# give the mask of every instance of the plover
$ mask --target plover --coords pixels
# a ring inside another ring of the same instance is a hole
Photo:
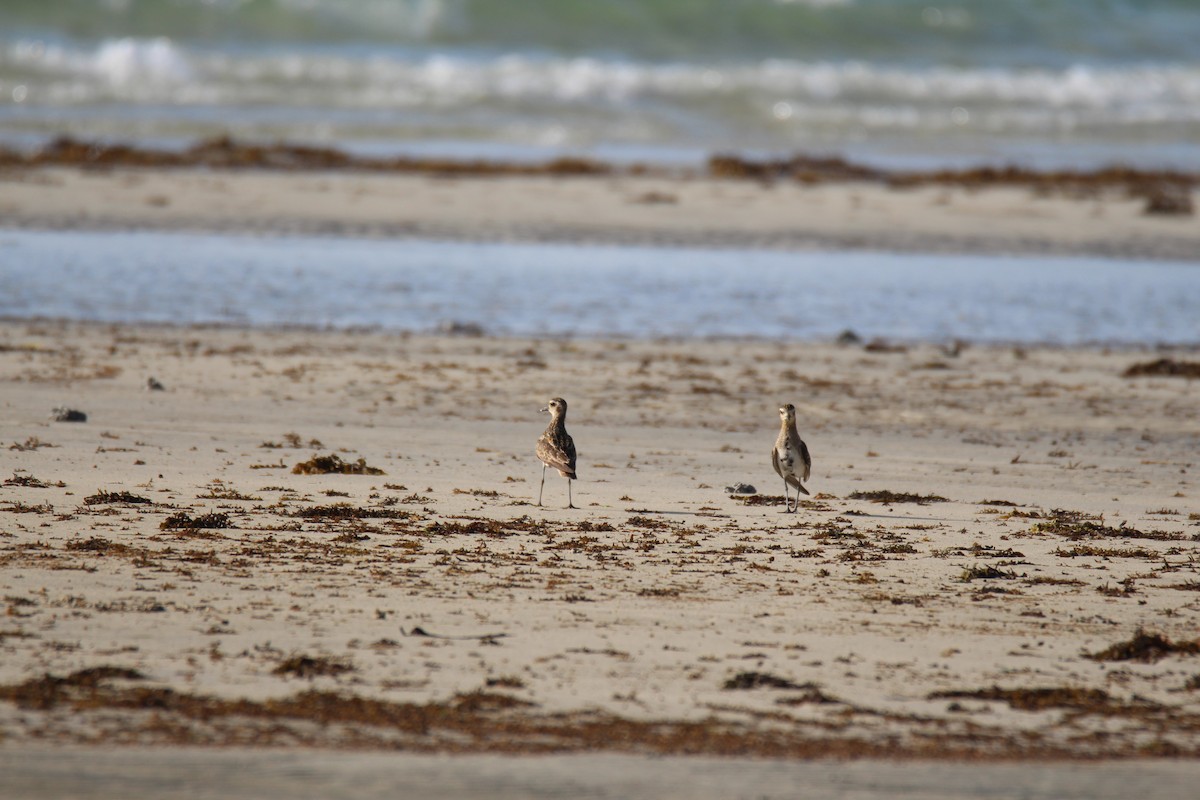
[[[811,467],[811,459],[807,446],[798,434],[796,426],[796,409],[791,403],[779,407],[781,428],[772,452],[772,459],[775,470],[785,481],[785,513],[798,510],[799,494],[810,494],[800,481],[809,479]],[[794,506],[791,503],[788,490],[788,486],[794,486],[797,490]]]
[[[563,398],[552,398],[542,411],[551,413],[551,421],[543,434],[539,437],[536,447],[536,455],[543,463],[542,479],[539,493],[538,506],[542,504],[546,467],[552,467],[558,470],[560,475],[568,479],[568,508],[574,508],[571,493],[571,481],[577,478],[576,471],[576,450],[572,438],[567,432],[565,424],[568,403]]]

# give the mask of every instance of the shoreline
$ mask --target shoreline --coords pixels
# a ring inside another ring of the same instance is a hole
[[[1200,768],[1186,761],[1158,759],[1107,763],[973,763],[817,760],[804,762],[746,758],[658,757],[605,754],[542,756],[426,756],[409,753],[368,753],[339,750],[279,751],[179,748],[142,750],[23,747],[0,755],[16,796],[26,800],[63,797],[114,798],[149,796],[163,799],[196,797],[259,798],[268,790],[301,800],[351,793],[360,798],[422,797],[515,800],[531,797],[734,798],[786,799],[795,796],[795,787],[803,785],[807,800],[838,800],[847,796],[885,800],[923,800],[996,794],[996,787],[1005,787],[1003,797],[1021,797],[1027,800],[1124,800],[1134,794],[1146,800],[1175,800],[1186,796]]]
[[[391,328],[382,325],[250,324],[239,322],[184,322],[129,320],[95,320],[47,316],[24,317],[0,315],[0,328],[18,326],[47,326],[63,328],[81,326],[103,329],[143,329],[182,336],[192,332],[282,335],[306,334],[315,336],[330,335],[392,337],[401,340],[414,338],[423,339],[475,340],[516,344],[524,342],[613,344],[620,346],[639,344],[683,347],[713,345],[726,346],[811,345],[861,351],[865,353],[889,354],[928,351],[950,356],[956,348],[975,348],[1006,352],[1035,351],[1063,352],[1080,351],[1101,351],[1107,354],[1144,355],[1200,352],[1200,342],[1171,342],[1085,341],[1074,343],[1039,341],[974,339],[964,336],[944,338],[909,338],[897,336],[863,338],[849,328],[839,335],[807,338],[759,335],[727,335],[715,334],[699,336],[665,335],[644,336],[607,333],[590,334],[568,333],[537,335],[457,328],[454,322],[432,329]]]

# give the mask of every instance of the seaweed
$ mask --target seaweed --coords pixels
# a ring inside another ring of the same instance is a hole
[[[883,504],[912,503],[923,505],[940,502],[949,502],[947,498],[933,494],[921,495],[911,493],[895,492],[888,490],[878,490],[874,491],[856,491],[848,495],[849,499],[870,501]]]
[[[293,512],[290,516],[312,520],[344,520],[373,518],[394,519],[408,519],[414,517],[411,512],[386,508],[371,508],[357,507],[347,503],[337,503],[331,505],[310,507]]]
[[[982,545],[977,542],[968,547],[955,546],[932,551],[932,555],[939,558],[945,558],[951,556],[964,556],[968,555],[978,558],[1003,558],[1010,559],[1025,558],[1025,554],[1012,548],[999,549],[991,545]]]
[[[1144,531],[1128,526],[1123,520],[1119,527],[1114,527],[1103,524],[1102,517],[1091,516],[1082,512],[1054,509],[1046,521],[1035,523],[1029,531],[1033,533],[1048,533],[1064,536],[1071,540],[1107,538],[1129,538],[1165,541],[1176,541],[1186,539],[1185,534],[1165,531]]]
[[[69,541],[65,546],[65,550],[76,552],[88,552],[100,555],[127,555],[136,552],[135,548],[97,536],[92,536],[87,539]]]
[[[512,696],[498,693],[478,690],[471,692],[456,694],[449,705],[457,711],[475,714],[482,712],[498,711],[516,708],[525,708],[532,707],[536,704]]]
[[[965,583],[981,579],[1014,579],[1019,576],[1013,571],[1005,571],[989,564],[983,566],[975,565],[964,569],[960,577],[960,581]]]
[[[1144,663],[1154,663],[1169,655],[1200,655],[1200,640],[1175,642],[1158,633],[1148,633],[1139,628],[1129,641],[1116,643],[1101,651],[1084,655],[1088,658],[1097,661],[1136,661]]]
[[[249,495],[233,489],[214,486],[209,488],[208,493],[197,495],[197,499],[229,500],[242,501],[262,501],[262,496]]]
[[[798,684],[792,681],[771,674],[751,671],[741,672],[726,680],[722,686],[722,690],[750,690],[763,688],[774,689],[799,690],[812,687],[811,684]]]
[[[322,656],[316,657],[301,655],[295,655],[285,660],[272,670],[272,674],[310,679],[317,677],[336,677],[345,673],[355,671],[355,667],[345,661]]]
[[[83,669],[61,678],[48,674],[14,686],[0,687],[0,697],[14,703],[21,708],[39,710],[49,710],[62,703],[87,695],[96,696],[102,685],[114,680],[144,680],[145,676],[135,669],[105,665]]]
[[[223,698],[156,687],[112,685],[118,676],[97,677],[93,687],[69,685],[74,681],[87,685],[89,676],[78,673],[65,679],[47,675],[11,685],[0,685],[0,700],[43,711],[65,706],[74,713],[101,711],[128,712],[119,718],[123,735],[160,743],[258,745],[347,743],[343,732],[354,731],[357,746],[409,749],[418,752],[521,754],[619,752],[652,755],[731,756],[805,760],[819,758],[1079,758],[1077,747],[1058,744],[1025,734],[997,737],[947,730],[902,741],[831,734],[829,727],[796,724],[761,726],[719,719],[714,715],[688,722],[625,718],[595,710],[570,713],[533,714],[525,710],[526,701],[485,691],[457,694],[447,702],[401,703],[347,693],[309,690],[272,699]],[[803,695],[780,698],[779,703],[823,702],[820,690],[808,684],[791,686]],[[1147,750],[1115,741],[1100,752],[1115,755],[1145,755]],[[1159,741],[1151,743],[1179,756],[1195,757],[1196,748]],[[1156,706],[1128,707],[1140,714],[1162,713]],[[1191,716],[1176,724],[1194,724]]]
[[[1027,711],[1039,711],[1057,708],[1064,708],[1106,713],[1126,708],[1125,704],[1118,703],[1105,690],[1074,687],[1049,687],[1006,689],[994,686],[988,689],[935,691],[928,695],[928,699],[967,699],[1005,702],[1013,709]]]
[[[48,488],[52,487],[65,488],[66,484],[61,481],[54,483],[47,483],[31,475],[21,475],[14,473],[13,477],[5,480],[3,486],[18,486],[30,488]]]
[[[653,530],[658,530],[669,529],[670,525],[668,522],[650,517],[636,515],[629,517],[626,521],[626,525]]]
[[[138,505],[141,504],[153,504],[150,499],[130,493],[126,491],[110,492],[103,490],[98,490],[98,494],[90,495],[83,500],[86,505],[116,504]]]
[[[335,454],[324,456],[315,456],[308,461],[297,463],[292,470],[293,474],[309,475],[328,474],[379,475],[385,474],[383,470],[367,465],[364,458],[360,458],[355,462],[345,462]]]
[[[1091,545],[1078,545],[1066,550],[1058,548],[1053,552],[1056,556],[1069,558],[1082,557],[1127,558],[1158,559],[1160,553],[1142,548],[1120,548],[1102,547]]]
[[[467,518],[467,522],[436,521],[429,524],[426,529],[427,533],[442,535],[468,535],[485,534],[495,537],[503,537],[510,536],[517,532],[545,533],[545,524],[534,520],[527,515],[508,520],[496,520],[484,518]]]
[[[753,506],[772,506],[784,504],[786,499],[781,495],[773,495],[751,494],[749,495],[735,495],[733,499],[740,501],[742,505],[750,507]]]
[[[1194,214],[1194,205],[1189,187],[1173,183],[1156,183],[1135,188],[1131,193],[1135,196],[1145,197],[1146,202],[1143,213],[1149,215],[1190,216]]]
[[[116,143],[91,142],[62,135],[30,155],[0,148],[0,164],[35,166],[72,166],[92,168],[109,168],[117,166],[182,168],[257,169],[288,171],[309,170],[355,170],[377,172],[384,171],[421,174],[498,176],[506,175],[607,175],[616,172],[615,168],[605,163],[582,158],[565,156],[538,163],[532,163],[409,157],[403,156],[388,158],[354,155],[335,148],[303,145],[284,142],[264,143],[237,142],[227,134],[199,141],[187,149],[179,151]],[[628,168],[631,174],[645,170],[635,165]]]
[[[35,451],[42,447],[53,448],[59,446],[47,442],[43,442],[37,436],[30,436],[22,443],[14,443],[9,446],[9,450],[15,450],[20,452],[29,451]]]
[[[36,505],[31,505],[18,501],[6,501],[10,504],[3,510],[13,513],[49,514],[53,512],[53,506],[47,503]]]
[[[843,701],[822,692],[818,684],[809,682],[796,687],[803,692],[802,694],[780,698],[775,701],[777,705],[792,706],[811,704],[827,705],[832,704],[842,704]]]
[[[467,490],[455,488],[452,492],[456,495],[468,495],[485,498],[494,499],[499,497],[500,493],[495,490],[491,490],[475,489]]]
[[[710,175],[718,178],[749,179],[763,181],[790,179],[808,183],[835,180],[882,180],[886,174],[880,170],[855,164],[838,157],[821,158],[798,155],[784,159],[774,159],[756,160],[729,154],[717,154],[708,159],[708,170]]]
[[[233,527],[227,513],[215,513],[203,514],[193,517],[184,512],[179,512],[170,516],[160,524],[160,529],[165,530],[198,529],[224,529]]]
[[[1171,377],[1181,377],[1189,379],[1200,379],[1200,362],[1183,361],[1165,357],[1152,361],[1135,363],[1128,367],[1121,375],[1126,378],[1150,376]]]

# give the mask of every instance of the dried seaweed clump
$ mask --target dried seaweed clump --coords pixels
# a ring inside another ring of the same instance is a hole
[[[19,486],[33,488],[48,488],[52,486],[56,486],[63,489],[66,485],[63,481],[58,481],[54,483],[48,483],[39,479],[32,475],[22,475],[14,473],[13,477],[2,482],[4,486]]]
[[[310,507],[296,511],[291,515],[300,518],[315,520],[342,520],[371,518],[394,519],[407,519],[413,516],[410,512],[385,508],[371,508],[357,507],[347,503],[339,503],[331,505]]]
[[[1200,655],[1200,640],[1173,642],[1160,634],[1145,632],[1139,628],[1131,640],[1117,643],[1097,653],[1087,654],[1088,658],[1098,661],[1137,661],[1145,663],[1153,663],[1169,655]]]
[[[385,474],[383,470],[367,465],[364,458],[360,458],[355,462],[345,462],[335,454],[324,456],[315,456],[308,461],[296,464],[292,470],[293,474],[309,475],[328,474],[381,475]]]
[[[744,496],[735,496],[735,499],[741,501],[742,505],[747,506],[771,506],[785,504],[785,498],[781,495],[771,495],[753,494]]]
[[[1194,204],[1192,198],[1191,188],[1185,184],[1171,183],[1158,183],[1142,187],[1133,193],[1145,197],[1146,203],[1143,214],[1152,215],[1190,216],[1194,214]]]
[[[170,516],[160,524],[160,529],[165,530],[194,529],[216,529],[233,527],[226,513],[216,513],[204,514],[193,517],[184,512],[179,512]]]
[[[1049,533],[1063,536],[1073,541],[1084,539],[1096,539],[1105,537],[1146,539],[1164,541],[1178,541],[1186,538],[1186,534],[1167,531],[1144,531],[1126,525],[1123,520],[1119,527],[1106,526],[1100,518],[1091,516],[1082,512],[1059,509],[1053,509],[1046,521],[1035,523],[1030,530],[1034,533]]]
[[[335,677],[344,673],[356,670],[352,665],[343,661],[323,656],[317,657],[298,655],[285,660],[272,670],[272,674],[291,676],[310,679],[316,677]]]
[[[1014,579],[1019,576],[1012,570],[1006,571],[988,564],[983,566],[975,565],[964,569],[960,579],[964,583],[982,579]]]
[[[885,504],[904,503],[913,503],[921,505],[938,502],[948,502],[947,498],[933,494],[921,495],[911,493],[895,492],[888,490],[877,490],[868,492],[854,491],[848,497],[855,500],[867,500],[872,502]]]
[[[62,678],[47,674],[39,678],[31,679],[21,684],[0,687],[0,699],[8,700],[25,709],[48,710],[63,702],[87,695],[95,695],[103,683],[113,680],[144,680],[146,676],[134,669],[110,666],[100,666],[80,670]]]
[[[1189,379],[1200,379],[1200,362],[1182,361],[1164,357],[1154,361],[1134,363],[1123,372],[1123,377],[1129,378],[1147,376],[1158,376],[1181,377]]]
[[[149,499],[126,491],[110,492],[103,490],[99,490],[97,494],[86,497],[83,502],[87,505],[112,504],[150,504],[153,502]]]
[[[879,180],[885,178],[884,172],[835,157],[814,157],[798,155],[789,158],[756,160],[729,154],[717,154],[709,158],[708,165],[709,174],[715,178],[765,180],[790,179],[808,183],[827,181],[866,180]]]
[[[939,691],[929,694],[929,699],[967,699],[1006,702],[1013,710],[1038,711],[1055,708],[1067,708],[1100,711],[1108,710],[1115,702],[1104,690],[1073,687],[1059,687],[1003,689],[997,686],[986,689]]]
[[[388,171],[446,175],[607,175],[616,170],[606,163],[575,157],[563,157],[544,162],[528,164],[483,160],[456,160],[440,158],[400,157],[382,158],[349,154],[335,148],[300,145],[283,142],[263,144],[237,141],[226,135],[199,141],[185,150],[171,150],[87,141],[64,136],[56,139],[32,154],[26,155],[0,147],[0,165],[70,165],[88,167],[134,166],[139,167],[205,167],[226,169],[319,170],[353,170]],[[635,166],[629,171],[636,172],[646,169]]]
[[[457,711],[473,714],[484,712],[509,710],[515,708],[525,708],[532,707],[536,704],[506,694],[478,690],[471,692],[456,694],[450,705]]]
[[[723,690],[749,690],[762,688],[792,690],[807,688],[790,680],[766,673],[748,671],[741,672],[726,680],[722,686]]]
[[[126,555],[134,549],[122,543],[114,542],[99,536],[93,536],[87,539],[77,539],[66,543],[65,549],[74,552],[90,552],[102,555]]]

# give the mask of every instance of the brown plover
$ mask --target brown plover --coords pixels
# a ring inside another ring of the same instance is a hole
[[[567,410],[567,402],[561,398],[553,398],[542,411],[551,413],[551,421],[543,434],[539,437],[536,447],[536,454],[543,464],[542,480],[539,492],[538,506],[542,504],[546,467],[552,467],[558,470],[560,475],[568,479],[568,508],[574,508],[571,493],[571,481],[577,478],[576,471],[576,452],[574,442],[566,430],[565,421]]]
[[[810,494],[800,481],[809,479],[811,467],[811,459],[807,446],[798,434],[796,426],[796,410],[792,404],[787,404],[779,408],[781,423],[780,431],[772,452],[772,459],[775,470],[785,480],[785,513],[798,510],[799,494]],[[794,506],[790,501],[788,486],[796,487],[797,491]]]

